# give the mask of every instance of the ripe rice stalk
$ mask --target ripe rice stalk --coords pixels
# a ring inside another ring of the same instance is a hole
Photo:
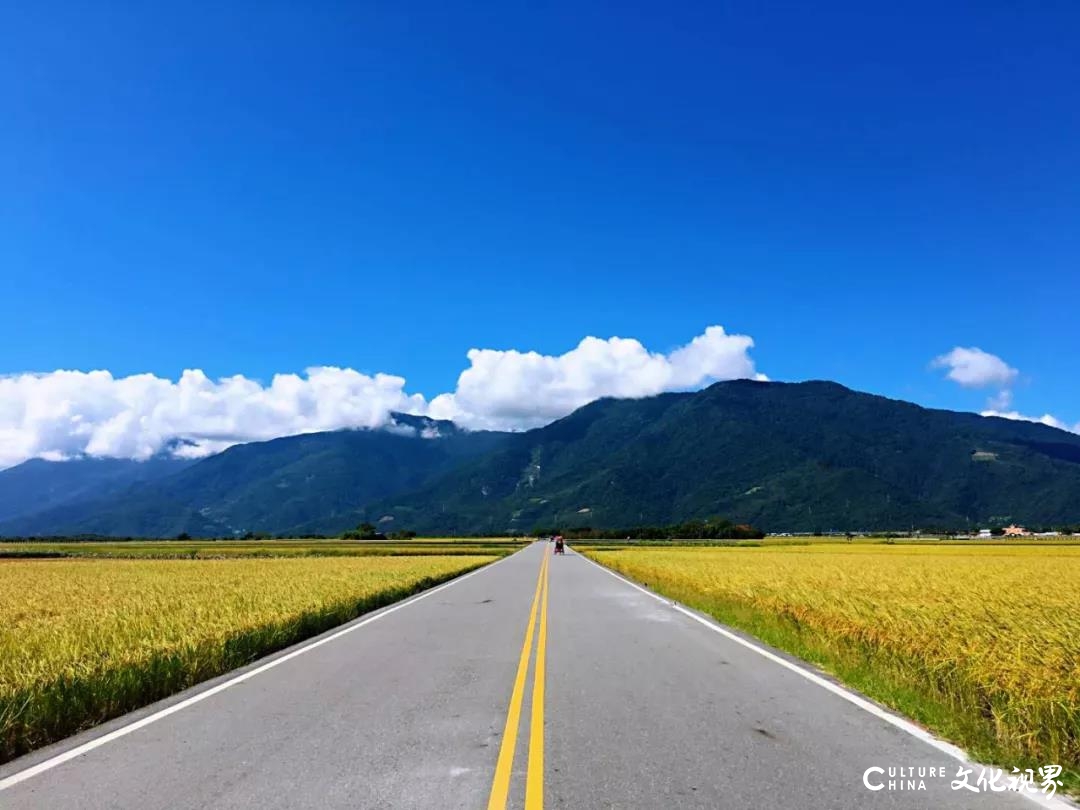
[[[491,556],[412,556],[193,560],[80,559],[0,561],[0,762],[248,663],[264,655],[493,560]]]

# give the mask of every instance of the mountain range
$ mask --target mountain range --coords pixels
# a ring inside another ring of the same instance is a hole
[[[379,498],[418,488],[471,457],[493,448],[506,434],[462,431],[451,423],[397,413],[389,430],[348,430],[307,434],[235,446],[216,455],[170,470],[153,459],[149,462],[107,460],[133,478],[136,471],[144,471],[140,480],[120,489],[103,477],[72,492],[68,500],[53,496],[42,501],[44,507],[7,518],[0,511],[0,536],[94,534],[117,536],[165,537],[185,533],[195,536],[233,536],[249,532],[307,534],[343,531],[364,519],[363,507]],[[0,505],[9,490],[21,492],[26,503],[33,482],[43,482],[50,471],[57,479],[76,477],[69,470],[88,467],[78,479],[93,479],[100,460],[82,459],[64,462],[32,460],[0,473]]]
[[[1016,522],[1049,525],[1080,522],[1080,436],[1043,425],[927,408],[856,391],[828,382],[780,383],[741,380],[718,383],[702,391],[628,400],[600,399],[543,428],[521,433],[469,432],[448,423],[397,413],[390,429],[316,433],[242,445],[195,462],[158,458],[143,462],[95,458],[53,463],[36,459],[0,472],[0,536],[91,534],[122,536],[230,536],[253,532],[281,534],[334,534],[367,520],[385,531],[408,529],[428,534],[496,533],[531,530],[535,525],[609,527],[669,523],[718,515],[773,531],[973,527]]]

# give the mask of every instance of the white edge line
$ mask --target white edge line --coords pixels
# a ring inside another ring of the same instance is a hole
[[[348,634],[401,609],[492,568],[518,552],[514,552],[497,560],[395,604],[381,609],[374,615],[359,620],[329,635],[305,645],[154,713],[59,754],[0,780],[0,792],[49,770],[191,706],[312,650]]]
[[[657,600],[667,604],[677,611],[715,632],[812,682],[966,765],[984,767],[970,759],[963,750],[952,744],[939,739],[915,723],[897,716],[853,692],[794,663],[746,639],[715,622],[675,602],[640,585],[576,551],[578,556],[625,584]],[[1063,799],[1024,792],[1015,794],[1044,807],[1059,810],[1075,810],[1076,805]]]

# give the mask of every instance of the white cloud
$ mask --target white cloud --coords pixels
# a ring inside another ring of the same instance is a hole
[[[199,457],[240,442],[346,427],[380,427],[388,423],[390,411],[422,411],[426,404],[421,396],[405,394],[403,378],[380,374],[371,377],[350,369],[322,367],[309,369],[305,376],[279,373],[268,386],[239,375],[212,381],[200,370],[186,370],[176,382],[147,374],[116,378],[106,371],[63,371],[0,377],[0,468],[33,457],[69,457],[80,454],[145,459],[181,439],[174,452],[183,457]]]
[[[648,351],[635,339],[585,337],[577,347],[560,356],[474,348],[468,354],[470,365],[460,376],[456,391],[432,399],[406,392],[404,378],[385,374],[366,375],[348,368],[314,367],[302,374],[277,374],[268,385],[239,375],[211,381],[201,370],[185,370],[177,381],[146,374],[117,378],[107,371],[61,371],[0,376],[0,469],[32,457],[62,459],[82,454],[143,459],[165,450],[184,457],[198,457],[244,442],[332,429],[393,427],[390,413],[397,411],[452,419],[470,428],[520,429],[545,424],[601,396],[642,397],[665,391],[694,388],[716,380],[757,376],[748,352],[753,345],[751,337],[726,334],[722,327],[714,326],[668,355]]]
[[[1080,434],[1080,423],[1071,426],[1059,419],[1049,414],[1045,414],[1039,417],[1024,415],[1015,410],[1009,411],[1003,411],[992,409],[988,409],[981,412],[981,416],[993,416],[1018,421],[1027,421],[1046,425],[1071,432]]]
[[[939,368],[948,368],[947,378],[965,387],[978,388],[996,386],[1007,388],[1013,384],[1019,373],[1017,369],[1011,367],[999,357],[975,347],[955,347],[953,350],[934,359],[931,366]]]
[[[650,352],[637,340],[614,337],[607,340],[587,336],[576,348],[556,357],[512,350],[473,349],[467,354],[471,366],[460,375],[455,392],[434,397],[429,412],[431,416],[453,420],[470,428],[515,429],[539,426],[563,416],[586,403],[605,396],[630,398],[648,396],[667,391],[695,388],[711,381],[753,377],[756,371],[748,353],[754,342],[749,336],[727,334],[722,326],[713,326],[687,344],[666,355]]]

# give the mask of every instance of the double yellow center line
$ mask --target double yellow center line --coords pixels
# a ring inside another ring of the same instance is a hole
[[[508,796],[521,712],[534,636],[537,640],[531,709],[525,805],[526,810],[541,810],[543,805],[544,761],[544,695],[546,651],[548,587],[548,569],[551,555],[545,548],[512,693],[487,810],[505,810]]]

